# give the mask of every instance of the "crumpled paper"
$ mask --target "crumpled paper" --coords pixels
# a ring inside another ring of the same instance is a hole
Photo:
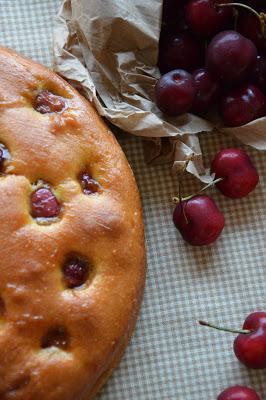
[[[241,141],[260,150],[266,150],[266,117],[237,128],[224,128],[215,122],[208,121],[189,113],[176,117],[167,117],[159,111],[154,102],[154,86],[160,75],[157,65],[158,47],[161,25],[163,0],[64,0],[56,20],[54,36],[54,70],[66,79],[94,104],[99,114],[124,131],[144,138],[144,152],[147,163],[173,162],[174,169],[178,171],[183,168],[187,160],[192,159],[187,165],[188,171],[206,183],[213,179],[209,174],[209,170],[204,168],[198,132],[210,132],[218,126],[224,133],[233,135]]]

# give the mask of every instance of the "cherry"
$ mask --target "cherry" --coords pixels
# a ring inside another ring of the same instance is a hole
[[[65,283],[68,288],[72,288],[80,286],[85,283],[86,279],[87,279],[89,270],[87,262],[84,261],[79,258],[75,258],[68,260],[65,264],[63,268],[64,279]]]
[[[258,86],[265,94],[266,92],[266,52],[264,52],[257,56],[257,59],[255,67],[252,74],[252,78],[251,78],[254,84]]]
[[[224,121],[226,125],[231,126],[240,126],[245,124],[253,120],[261,117],[265,115],[266,109],[266,103],[264,94],[255,86],[251,84],[246,84],[243,86],[232,90],[221,100],[221,114]]]
[[[204,68],[194,71],[192,74],[196,84],[197,93],[193,105],[193,111],[197,113],[201,113],[207,110],[212,105],[216,102],[220,93],[220,87],[216,80],[213,77],[210,72]]]
[[[203,321],[199,321],[199,325],[210,327],[222,331],[234,333],[238,334],[234,342],[234,352],[239,361],[243,364],[249,368],[254,369],[266,369],[266,312],[256,312],[249,315],[244,322],[242,330],[238,330],[219,327],[215,325]]]
[[[262,25],[259,18],[251,12],[247,11],[240,11],[239,16],[237,20],[237,31],[239,32],[245,37],[251,40],[255,44],[258,49],[266,49],[266,37],[265,33],[263,33]]]
[[[229,31],[220,32],[213,38],[208,46],[206,53],[206,65],[210,72],[218,79],[227,84],[235,84],[246,79],[254,66],[256,61],[257,53],[255,45],[248,39],[237,32],[229,30]]]
[[[175,69],[183,69],[189,71],[191,71],[200,66],[203,60],[203,48],[201,44],[194,37],[188,33],[181,33],[174,35],[168,35],[162,38],[160,42],[160,47],[159,54],[158,65],[162,74],[166,73]]]
[[[155,88],[155,100],[158,107],[161,111],[167,114],[172,116],[176,116],[189,111],[193,104],[196,94],[196,87],[195,82],[191,74],[181,69],[177,69],[166,74],[161,77],[157,82]]]
[[[180,32],[181,29],[184,29],[184,27],[183,8],[182,6],[183,0],[164,0],[163,3],[162,23],[162,27],[161,34],[163,35],[171,33],[176,33]]]
[[[185,8],[185,18],[187,23],[189,27],[194,33],[205,37],[209,37],[220,31],[233,17],[233,7],[217,7],[218,4],[229,2],[225,0],[190,0]]]
[[[240,333],[237,337],[234,342],[234,351],[236,356],[239,360],[242,363],[246,366],[253,369],[262,369],[266,368],[266,312],[257,312],[250,314],[244,322],[243,329],[251,332],[247,334]]]
[[[175,207],[173,217],[173,221],[176,227],[180,232],[184,240],[190,244],[196,246],[208,245],[216,240],[221,233],[224,227],[224,217],[213,200],[209,196],[203,195],[197,195],[187,200],[184,200]]]
[[[80,179],[81,186],[82,188],[84,193],[88,195],[96,192],[99,190],[99,186],[98,182],[91,177],[88,172],[83,172],[82,174],[81,172]]]
[[[234,386],[225,390],[218,396],[217,400],[260,400],[260,398],[256,392],[254,390],[247,387],[241,386]]]
[[[54,113],[62,111],[65,107],[65,102],[62,97],[56,95],[52,93],[47,90],[42,90],[37,96],[35,100],[35,104],[34,106],[35,110],[41,113],[42,114],[50,113],[54,112]]]
[[[244,151],[239,149],[229,148],[230,149],[225,149],[218,152],[212,162],[211,167],[211,173],[215,173],[215,178],[223,178],[222,180],[216,183],[217,188],[226,196],[235,199],[244,197],[254,190],[259,181],[259,176],[255,167],[248,156]]]
[[[43,187],[38,189],[31,195],[31,212],[33,217],[36,218],[52,218],[58,216],[60,212],[61,207],[55,196],[50,189]]]

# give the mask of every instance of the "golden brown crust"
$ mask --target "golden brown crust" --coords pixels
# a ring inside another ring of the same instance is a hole
[[[87,102],[68,84],[46,68],[7,49],[0,47],[0,142],[8,148],[11,158],[5,161],[4,172],[0,178],[0,239],[1,247],[0,270],[0,300],[4,302],[6,311],[0,318],[0,398],[20,400],[75,400],[92,398],[107,379],[122,355],[134,327],[142,296],[145,276],[145,259],[143,225],[140,201],[133,175],[123,153],[112,134],[97,114],[92,105]],[[63,207],[59,218],[43,225],[31,216],[30,198],[34,184],[39,180],[47,181]],[[86,284],[79,289],[66,289],[62,275],[62,266],[68,254],[77,254],[89,260],[92,270]],[[62,112],[43,114],[37,112],[33,107],[36,96],[44,89],[63,97],[67,105]],[[49,330],[63,327],[69,336],[69,344],[65,350],[55,347],[41,348],[42,339]],[[78,177],[85,168],[101,186],[100,193],[89,195],[83,193]]]

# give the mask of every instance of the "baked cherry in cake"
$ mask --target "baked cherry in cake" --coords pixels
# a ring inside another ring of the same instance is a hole
[[[74,257],[72,258],[67,260],[64,266],[63,271],[64,277],[64,281],[67,287],[70,288],[78,287],[84,284],[88,276],[89,269],[88,264],[86,261],[78,257]]]
[[[58,216],[60,212],[61,207],[58,201],[50,188],[43,187],[36,190],[31,196],[31,213],[34,218],[53,218]]]
[[[85,171],[81,173],[79,178],[83,192],[88,195],[91,194],[95,193],[99,191],[100,187],[99,183],[94,179],[91,176],[88,172]]]
[[[42,114],[51,113],[57,113],[61,111],[65,108],[65,102],[63,98],[52,93],[47,90],[42,90],[37,96],[35,102],[34,108],[39,112]]]

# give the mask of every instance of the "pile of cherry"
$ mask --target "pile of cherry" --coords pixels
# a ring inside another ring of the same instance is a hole
[[[216,108],[226,126],[240,126],[266,115],[266,13],[266,0],[164,0],[164,6],[162,28],[158,63],[162,76],[157,82],[155,89],[155,100],[158,107],[162,112],[171,116],[176,116],[190,111],[201,116]]]

